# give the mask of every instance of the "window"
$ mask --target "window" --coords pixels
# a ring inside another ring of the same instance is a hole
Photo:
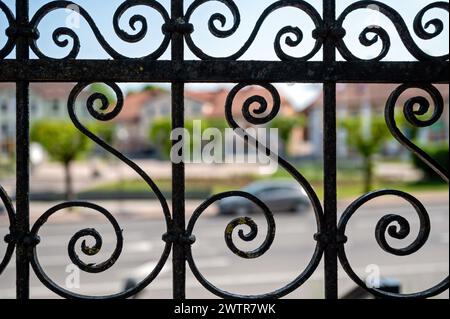
[[[7,136],[9,132],[9,128],[7,124],[5,123],[4,122],[1,126],[1,132],[3,136]]]
[[[164,116],[170,115],[171,111],[171,107],[170,105],[166,103],[163,103],[161,104],[160,113],[163,117]]]
[[[192,105],[192,115],[200,115],[202,114],[203,106],[201,103],[194,102]]]
[[[30,111],[31,115],[36,115],[37,111],[37,107],[35,103],[33,101],[30,105]]]
[[[4,102],[1,102],[1,106],[0,108],[2,113],[7,113],[8,111],[8,105],[6,101],[2,101]]]
[[[52,106],[52,112],[57,113],[59,113],[59,102],[58,100],[54,100]]]

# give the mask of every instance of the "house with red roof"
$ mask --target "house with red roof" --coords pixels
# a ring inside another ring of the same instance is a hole
[[[397,84],[337,84],[337,100],[336,105],[338,121],[343,118],[355,116],[361,116],[369,119],[374,114],[384,115],[385,106],[390,95],[399,85]],[[303,155],[315,158],[319,158],[323,156],[323,97],[321,93],[312,105],[304,110],[303,112],[308,120],[304,138],[302,142],[304,150],[309,150]],[[449,138],[449,85],[435,85],[443,97],[444,103],[444,113],[441,117],[440,121],[432,126],[418,129],[418,139],[421,144],[446,142]],[[397,108],[401,111],[403,106],[408,99],[418,96],[426,97],[430,101],[431,109],[433,105],[432,101],[425,91],[418,89],[409,89],[403,93],[399,99]],[[347,132],[342,129],[338,129],[337,144],[338,149],[337,152],[340,157],[347,157],[352,154],[346,143]],[[387,155],[395,155],[404,152],[404,148],[396,141],[392,140],[381,151]]]
[[[124,103],[124,107],[122,111],[115,120],[118,126],[119,136],[123,136],[120,144],[120,150],[126,152],[133,152],[152,147],[149,140],[149,133],[152,123],[157,119],[163,117],[170,117],[171,111],[171,98],[170,91],[158,88],[153,88],[150,90],[145,90],[138,92],[132,92],[126,96]],[[225,105],[230,91],[225,88],[221,88],[211,91],[201,91],[185,90],[185,119],[209,119],[214,118],[225,119]],[[239,123],[242,122],[242,128],[251,125],[245,122],[242,113],[242,107],[247,99],[252,96],[259,95],[268,101],[268,107],[271,108],[273,103],[271,93],[259,86],[253,86],[242,90],[237,95],[233,104],[233,116]],[[296,114],[293,105],[283,96],[281,96],[281,106],[280,113],[285,116],[292,116]],[[266,113],[271,111],[269,108]],[[265,116],[263,114],[256,116]]]

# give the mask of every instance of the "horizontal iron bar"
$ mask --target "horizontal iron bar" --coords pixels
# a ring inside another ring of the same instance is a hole
[[[136,60],[31,60],[27,61],[7,60],[0,61],[0,82],[27,80],[31,82],[89,82],[93,81],[136,82],[232,82],[275,82],[320,83],[329,81],[355,83],[397,83],[416,82],[449,83],[449,62],[336,62],[328,64],[322,62],[270,61],[184,61],[180,62],[168,61],[146,61]]]

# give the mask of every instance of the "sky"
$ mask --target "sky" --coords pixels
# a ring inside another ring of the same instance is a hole
[[[193,14],[192,21],[196,30],[192,36],[195,43],[205,52],[213,56],[227,56],[237,51],[248,38],[261,14],[275,0],[234,0],[241,13],[241,24],[235,33],[228,38],[217,38],[209,32],[207,25],[210,16],[215,13],[222,13],[228,18],[223,30],[230,28],[233,22],[231,12],[221,2],[212,0],[200,6]],[[127,43],[119,39],[112,28],[112,18],[117,8],[124,0],[77,0],[73,2],[84,8],[95,21],[101,32],[113,48],[122,54],[132,57],[144,56],[159,46],[163,37],[161,30],[162,18],[155,10],[142,6],[137,6],[128,10],[120,21],[120,26],[128,32],[133,33],[128,24],[129,18],[138,12],[148,19],[149,31],[146,37],[138,43]],[[302,42],[297,48],[284,47],[285,51],[294,56],[300,56],[309,52],[315,43],[311,35],[314,25],[310,17],[297,8],[281,8],[270,14],[264,22],[255,41],[241,60],[279,60],[274,52],[273,42],[278,31],[287,26],[295,26],[300,28],[305,36]],[[69,10],[61,9],[46,15],[38,26],[41,36],[38,42],[39,48],[48,56],[60,58],[69,52],[71,46],[60,48],[53,41],[51,35],[55,29],[69,24],[80,37],[81,44],[80,59],[109,59],[109,55],[101,48],[85,20]],[[369,58],[378,54],[381,47],[380,43],[367,48],[359,43],[358,36],[363,29],[371,24],[380,25],[387,30],[391,37],[392,47],[385,61],[414,60],[405,48],[391,21],[382,14],[371,10],[361,9],[349,15],[344,24],[347,34],[344,40],[354,54],[362,58]],[[425,41],[418,38],[412,30],[414,18],[421,9],[435,0],[410,0],[406,1],[390,0],[382,0],[387,4],[396,9],[404,18],[416,42],[425,51],[433,55],[446,54],[449,50],[449,32],[448,13],[443,10],[431,10],[425,17],[425,22],[436,17],[442,19],[445,28],[441,35],[435,39]],[[290,98],[299,109],[303,107],[321,91],[319,86],[305,84],[287,84],[278,86],[281,91]],[[31,0],[30,4],[31,16],[43,5],[51,1],[45,0]],[[337,13],[338,17],[343,10],[356,0],[337,0]],[[5,42],[2,29],[5,30],[6,20],[4,15],[0,10],[0,48]],[[195,84],[187,87],[202,90],[211,90],[223,85]],[[320,14],[322,10],[322,0],[308,0]],[[158,0],[163,5],[170,13],[170,0]],[[122,84],[123,90],[136,89],[136,85]],[[186,50],[185,59],[197,59],[190,51]],[[3,0],[14,11],[14,0]],[[320,61],[322,57],[321,51],[311,60]],[[160,59],[170,59],[170,52],[166,52]],[[185,0],[186,9],[195,0]]]

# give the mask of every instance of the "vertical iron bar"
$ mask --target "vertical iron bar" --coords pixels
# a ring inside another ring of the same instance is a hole
[[[29,82],[25,81],[18,81],[16,84],[16,180],[16,231],[20,236],[16,248],[16,295],[18,299],[29,299],[29,277],[30,273],[29,264],[28,248],[24,241],[24,237],[29,231],[29,131]],[[28,0],[16,0],[16,12],[17,26],[18,30],[28,28],[29,10],[29,5]],[[28,38],[19,34],[16,44],[16,57],[18,61],[29,60],[29,53]]]
[[[327,80],[324,84],[324,119],[324,187],[324,206],[326,234],[328,239],[327,246],[325,252],[325,299],[338,299],[338,278],[337,243],[337,165],[336,155],[337,151],[336,146],[336,82]],[[336,7],[335,0],[323,0],[323,18],[328,28],[332,28],[335,24],[336,14]],[[335,44],[332,38],[329,34],[324,43],[323,58],[324,64],[329,66],[336,61],[336,51]]]
[[[184,162],[176,164],[172,164],[172,202],[173,222],[174,232],[177,234],[185,233],[185,167]],[[183,243],[174,241],[173,246],[173,293],[174,299],[185,299],[186,262],[185,247]],[[184,128],[184,83],[176,82],[172,84],[172,129],[180,128]],[[182,62],[184,58],[184,38],[181,33],[175,32],[172,35],[171,57],[173,61]],[[183,0],[171,0],[171,15],[172,21],[176,21],[184,16],[184,11]],[[175,144],[177,141],[173,141]]]

